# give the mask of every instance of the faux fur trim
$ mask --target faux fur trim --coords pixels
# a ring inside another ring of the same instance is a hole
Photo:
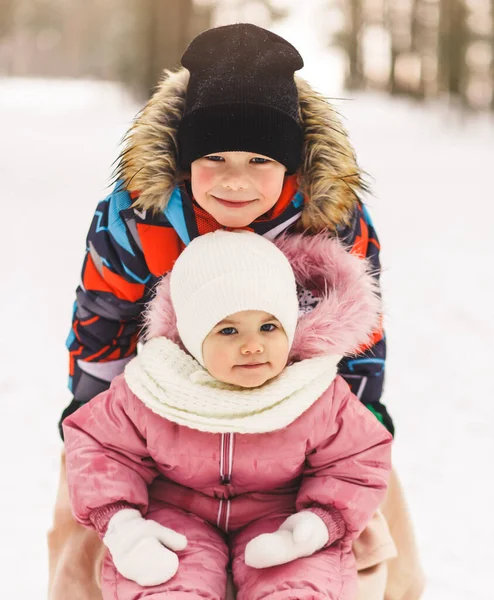
[[[289,360],[294,362],[325,355],[352,355],[359,346],[369,341],[371,333],[379,324],[381,304],[376,281],[372,276],[368,262],[349,253],[340,242],[322,233],[314,236],[300,234],[283,236],[274,242],[284,253],[291,263],[297,282],[301,287],[315,291],[321,299],[313,311],[299,318]],[[154,298],[149,304],[145,316],[145,339],[163,336],[181,345],[170,295],[169,277],[165,276],[156,287]]]
[[[123,140],[124,148],[120,156],[115,174],[115,180],[123,179],[125,188],[131,193],[140,193],[139,197],[134,204],[135,208],[163,211],[177,182],[177,131],[185,106],[185,97],[189,75],[188,70],[182,69],[175,73],[167,71],[154,94],[138,115]]]
[[[144,341],[163,336],[167,338],[184,349],[183,345],[180,338],[177,327],[176,315],[173,308],[170,289],[170,275],[168,274],[161,278],[155,287],[153,298],[148,304],[144,314],[144,333],[143,337]]]
[[[303,288],[312,290],[321,299],[316,307],[310,312],[302,316],[298,322],[290,354],[291,360],[296,361],[323,355],[351,355],[362,345],[368,342],[372,333],[379,324],[381,308],[378,283],[371,273],[369,263],[347,251],[340,242],[322,233],[315,236],[283,236],[274,242],[284,252],[291,264],[298,284]]]
[[[348,224],[358,196],[364,187],[353,149],[336,111],[326,99],[301,78],[295,77],[299,98],[301,123],[304,130],[304,156],[298,183],[306,199],[301,218],[297,224],[298,230],[316,233],[325,229],[334,230],[339,226]],[[165,208],[174,187],[181,176],[177,171],[177,153],[176,134],[184,109],[189,73],[185,68],[174,72],[166,71],[156,92],[136,118],[124,139],[124,149],[119,159],[115,174],[115,179],[122,179],[127,190],[140,195],[134,202],[135,208],[161,211]]]

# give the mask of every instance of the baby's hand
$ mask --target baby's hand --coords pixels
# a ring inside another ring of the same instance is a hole
[[[187,544],[186,537],[152,520],[145,520],[139,511],[134,509],[123,509],[116,513],[110,520],[103,542],[110,551],[116,568],[120,574],[142,586],[153,586],[166,582],[174,576],[178,569],[179,561],[174,551],[183,550]]]
[[[255,568],[264,568],[287,563],[299,558],[309,556],[319,550],[328,542],[329,534],[324,521],[317,515],[309,511],[302,511],[287,518],[276,532],[257,536],[248,543],[245,550],[245,563],[249,566]]]

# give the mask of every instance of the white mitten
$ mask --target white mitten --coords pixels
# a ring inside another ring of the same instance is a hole
[[[284,521],[278,530],[273,533],[259,535],[248,543],[245,550],[245,563],[249,566],[255,568],[264,568],[287,563],[299,558],[309,556],[325,546],[329,539],[329,532],[323,520],[312,511],[301,511],[291,516]]]
[[[177,555],[173,551],[183,550],[187,544],[186,537],[152,520],[145,520],[137,509],[122,509],[110,519],[103,542],[110,551],[116,568],[120,574],[142,586],[151,586],[166,582],[174,576],[177,571],[179,563]]]

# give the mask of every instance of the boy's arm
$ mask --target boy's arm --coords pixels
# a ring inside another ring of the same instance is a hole
[[[343,359],[339,365],[339,373],[348,383],[352,391],[359,399],[394,436],[394,424],[386,408],[381,402],[385,373],[386,349],[386,342],[383,329],[379,328],[374,333],[371,343],[366,347],[361,348],[355,355]],[[380,244],[369,214],[365,206],[359,202],[351,226],[342,233],[341,237],[343,242],[349,245],[352,253],[367,259],[372,266],[374,276],[379,283],[381,268],[379,253],[380,249]]]
[[[77,290],[71,330],[66,343],[70,355],[69,372],[69,387],[74,396],[73,400],[64,411],[59,426],[62,435],[61,422],[90,399],[108,388],[112,379],[123,371],[126,363],[135,355],[140,315],[144,307],[151,275],[140,246],[136,228],[129,228],[127,217],[133,213],[131,196],[117,184],[115,190],[104,200],[98,204],[88,235],[80,285]]]

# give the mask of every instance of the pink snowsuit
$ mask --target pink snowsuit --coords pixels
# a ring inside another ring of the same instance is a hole
[[[136,507],[146,516],[187,536],[188,548],[178,553],[179,571],[169,582],[146,589],[118,574],[107,552],[102,574],[103,598],[125,600],[197,597],[219,600],[226,596],[226,569],[230,562],[239,600],[276,599],[317,599],[350,600],[356,597],[356,572],[351,543],[363,529],[383,499],[390,470],[391,435],[355,397],[344,380],[337,375],[330,387],[299,417],[283,429],[259,434],[207,433],[179,425],[151,411],[129,388],[123,375],[116,378],[108,389],[64,421],[69,491],[76,520],[104,535],[109,520],[121,507]],[[291,356],[300,359],[325,353],[341,354],[355,349],[372,329],[376,315],[374,290],[361,260],[351,256],[334,241],[296,236],[277,243],[292,262],[298,282],[307,284],[307,268],[313,283],[324,276],[326,294],[311,314],[301,317]],[[329,532],[328,544],[319,552],[284,565],[262,569],[249,568],[244,561],[245,544],[262,533],[274,532],[288,516],[299,510],[312,510],[325,521]],[[148,324],[149,335],[174,337],[166,278],[157,293]],[[324,331],[316,326],[323,322]]]

